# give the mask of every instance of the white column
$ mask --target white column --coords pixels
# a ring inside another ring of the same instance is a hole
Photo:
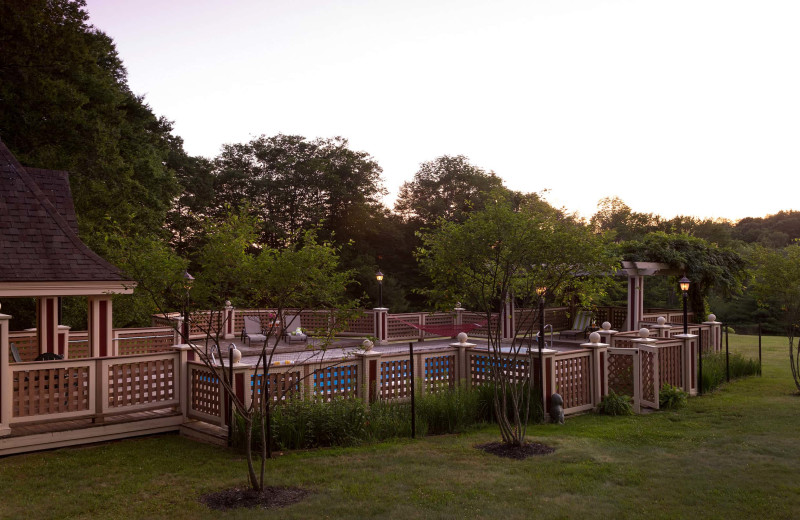
[[[628,283],[628,305],[627,309],[628,315],[626,323],[626,330],[630,331],[637,330],[639,322],[643,314],[644,276],[629,276]]]

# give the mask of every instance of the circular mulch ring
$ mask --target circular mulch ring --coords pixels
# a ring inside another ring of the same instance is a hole
[[[301,501],[311,493],[308,489],[288,487],[272,487],[268,486],[261,492],[246,488],[233,488],[200,496],[200,501],[211,509],[223,511],[240,508],[258,508],[267,509],[284,507]]]
[[[501,442],[492,442],[474,446],[483,451],[497,456],[520,460],[533,456],[552,454],[556,450],[544,444],[533,442],[526,443],[522,446],[518,446]]]

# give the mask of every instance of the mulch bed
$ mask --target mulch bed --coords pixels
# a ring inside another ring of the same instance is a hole
[[[553,453],[555,449],[544,444],[533,442],[526,443],[522,446],[517,446],[501,442],[492,442],[474,446],[483,451],[497,456],[520,460],[533,456],[541,455],[545,455]]]
[[[248,488],[233,488],[200,496],[200,501],[211,509],[223,511],[240,508],[258,508],[267,509],[284,507],[301,501],[312,492],[306,489],[291,487],[265,487],[261,493]]]

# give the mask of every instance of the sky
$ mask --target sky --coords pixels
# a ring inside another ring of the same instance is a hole
[[[129,86],[158,113],[174,121],[174,133],[182,137],[188,154],[215,157],[223,144],[245,142],[260,135],[295,134],[310,138],[344,136],[352,149],[366,151],[382,166],[389,207],[403,182],[412,180],[421,163],[443,155],[466,155],[474,165],[495,173],[513,190],[542,193],[550,203],[590,218],[601,198],[618,196],[636,212],[735,219],[800,209],[800,30],[800,3],[796,0],[481,0],[284,0],[86,0],[91,23],[114,39],[128,73]]]

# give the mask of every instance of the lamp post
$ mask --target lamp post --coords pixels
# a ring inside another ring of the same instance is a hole
[[[195,278],[185,270],[182,276],[183,280],[183,287],[185,290],[186,295],[183,312],[182,335],[186,343],[189,344],[189,311],[188,311],[190,299],[190,291]]]
[[[679,280],[679,285],[682,292],[683,298],[683,333],[684,335],[688,334],[688,321],[687,304],[689,287],[691,282],[685,275]]]
[[[539,327],[538,350],[538,355],[540,367],[540,400],[542,407],[543,419],[546,404],[545,403],[545,393],[544,389],[545,377],[545,373],[543,356],[545,320],[544,315],[546,286],[539,286],[535,289],[539,297]]]
[[[379,308],[383,308],[382,297],[382,283],[384,275],[383,274],[379,269],[376,274],[376,278],[378,282],[379,288]]]

